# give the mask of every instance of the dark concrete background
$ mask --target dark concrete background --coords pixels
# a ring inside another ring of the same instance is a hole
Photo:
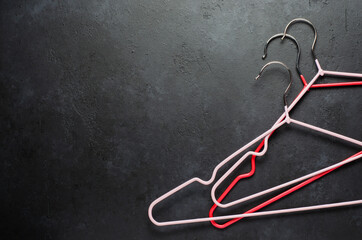
[[[0,176],[1,232],[8,239],[360,239],[362,232],[362,207],[353,207],[308,213],[246,219],[225,230],[217,230],[208,223],[161,228],[152,225],[147,216],[148,205],[160,195],[192,177],[209,178],[214,167],[227,156],[269,128],[282,113],[282,94],[287,84],[287,75],[279,66],[271,67],[259,81],[252,81],[266,61],[262,61],[263,45],[269,37],[282,31],[290,19],[304,16],[316,25],[319,35],[316,51],[323,68],[330,70],[361,72],[362,1],[358,0],[344,1],[313,0],[275,1],[226,1],[222,0],[156,1],[136,0],[24,1],[1,1],[1,70],[0,74],[1,124],[1,172]],[[283,126],[271,139],[270,149],[265,156],[257,159],[257,170],[254,177],[239,184],[227,199],[229,201],[308,173],[344,159],[361,149],[355,146],[296,126]],[[361,87],[311,90],[291,113],[294,118],[359,139],[362,135]],[[358,199],[362,199],[361,164],[357,162],[348,165],[265,209],[269,210]],[[155,208],[155,217],[161,221],[207,216],[212,203],[209,197],[210,187],[193,186]],[[307,25],[294,25],[289,31],[300,41],[302,49],[301,69],[309,82],[316,72],[310,52],[313,33]],[[274,41],[267,60],[283,60],[294,70],[295,48],[292,43]],[[260,200],[225,211],[217,210],[217,215],[244,212]],[[303,87],[293,70],[295,82],[288,97],[289,103]],[[237,169],[236,175],[250,170],[249,160]],[[346,81],[346,79],[324,78],[318,82]]]

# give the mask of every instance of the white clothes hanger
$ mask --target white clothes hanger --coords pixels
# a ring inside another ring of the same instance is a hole
[[[263,134],[235,152],[216,166],[210,179],[206,181],[196,177],[189,180],[175,188],[153,201],[149,207],[148,214],[151,221],[158,226],[163,226],[179,224],[202,222],[206,221],[228,219],[245,216],[261,216],[262,214],[269,215],[272,213],[263,212],[242,215],[231,215],[218,217],[181,220],[175,221],[159,222],[154,219],[152,213],[153,208],[160,202],[194,182],[199,182],[200,184],[207,185],[211,184],[215,179],[217,171],[225,164],[246,149],[266,136],[279,127],[286,123],[292,122],[302,126],[334,136],[357,144],[362,146],[362,142],[346,137],[342,135],[307,124],[300,122],[296,120],[290,119],[288,112],[293,108],[304,95],[310,87],[317,79],[316,76],[302,91],[289,107],[285,106],[285,111],[274,126]],[[305,208],[277,210],[282,212],[290,211],[288,212],[310,210],[318,208],[322,208],[344,206],[358,204],[362,203],[362,201],[358,200],[348,202],[324,205],[304,207]],[[344,161],[329,167],[330,169],[338,166],[341,166],[362,156],[357,156],[348,161]],[[240,158],[233,166],[223,177],[232,172],[245,158]],[[258,153],[254,152],[248,152],[247,154],[251,154],[259,156],[265,153],[269,142],[265,141],[265,146],[262,152]],[[215,204],[220,205],[214,197]],[[315,176],[321,172],[314,172]],[[323,169],[319,171],[327,171],[328,169]],[[273,62],[284,65],[283,63],[277,62]],[[286,104],[286,99],[284,97],[285,102]],[[290,84],[287,89],[288,91]]]

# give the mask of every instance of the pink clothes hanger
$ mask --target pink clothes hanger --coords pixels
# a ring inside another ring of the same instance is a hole
[[[162,201],[172,195],[194,182],[198,182],[203,185],[210,185],[215,179],[217,171],[226,163],[258,141],[268,135],[273,131],[286,123],[293,123],[340,138],[344,139],[362,146],[362,142],[346,137],[342,135],[307,124],[301,122],[290,118],[288,113],[304,95],[310,87],[318,78],[315,78],[305,87],[290,107],[287,107],[285,95],[284,97],[285,107],[285,113],[281,116],[273,127],[234,153],[216,166],[210,179],[208,180],[203,180],[199,178],[193,178],[175,188],[153,201],[149,207],[148,214],[150,219],[155,225],[160,226],[183,224],[190,223],[203,222],[213,220],[231,219],[236,217],[255,216],[267,215],[279,213],[301,211],[324,208],[331,207],[344,206],[362,203],[360,200],[347,202],[314,206],[299,208],[279,210],[271,212],[265,212],[253,213],[245,215],[241,214],[237,215],[231,215],[209,218],[202,218],[179,220],[175,221],[159,222],[155,220],[152,214],[152,211],[155,206]],[[254,152],[249,152],[236,162],[220,179],[213,187],[212,191],[214,191],[218,185],[224,180],[226,176],[230,174],[248,155],[253,154],[260,156],[264,154],[267,150],[268,142],[265,140],[265,146],[262,152],[258,153]],[[318,174],[322,171],[326,171],[333,168],[340,166],[360,158],[360,156],[357,156],[346,161],[333,165],[329,167],[305,176],[309,178]],[[282,62],[273,62],[267,64],[262,70],[267,66],[273,63],[277,63],[286,67],[291,75],[290,71]],[[296,182],[304,180],[303,177],[292,181]],[[239,200],[238,200],[228,204],[237,204]],[[217,200],[212,196],[214,202]],[[220,206],[220,202],[216,204]],[[287,89],[289,89],[290,83]]]

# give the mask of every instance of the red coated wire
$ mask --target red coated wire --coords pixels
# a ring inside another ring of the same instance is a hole
[[[338,83],[332,83],[318,84],[314,84],[310,87],[312,88],[315,88],[330,87],[348,86],[351,86],[362,85],[362,82],[360,81],[356,82],[352,82]]]
[[[332,87],[350,86],[355,86],[362,85],[362,81],[356,81],[354,82],[349,82],[331,83],[315,84],[311,85],[310,89],[311,88],[315,88]],[[300,75],[302,82],[305,85],[303,86],[307,86],[307,83],[303,75]]]
[[[300,75],[300,77],[305,88],[306,85],[307,87],[307,83],[303,75]],[[312,86],[313,86],[313,85],[312,84]]]
[[[307,185],[329,173],[340,167],[335,168],[327,171],[310,178],[299,184],[270,199],[247,211],[244,213],[251,213],[263,208],[272,203],[280,199],[301,188]],[[220,202],[224,199],[235,185],[242,179],[251,177],[255,172],[255,161],[256,157],[254,154],[251,159],[251,170],[247,173],[237,176],[226,189],[222,194],[217,201]],[[235,218],[223,224],[219,224],[214,221],[211,221],[212,225],[217,228],[221,229],[225,228],[242,219],[243,218]],[[316,87],[328,87],[339,86],[334,83],[332,84],[315,84]],[[209,217],[213,217],[213,214],[218,205],[214,204],[211,208],[209,212]],[[265,139],[259,145],[255,151],[256,152],[260,151],[264,145]],[[303,75],[300,76],[305,88],[307,84]],[[344,84],[340,86],[348,86],[349,83],[336,83],[339,84]],[[362,154],[362,151],[354,155],[349,158]],[[270,136],[275,132],[273,131]],[[347,160],[348,159],[343,160],[343,161]],[[355,85],[357,84],[352,84]],[[326,86],[325,85],[330,85]]]

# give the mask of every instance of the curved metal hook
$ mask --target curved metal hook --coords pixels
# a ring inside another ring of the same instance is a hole
[[[284,31],[284,36],[283,34],[282,41],[286,35],[288,28],[292,25],[298,22],[302,22],[307,24],[313,28],[314,32],[314,39],[311,50],[313,58],[316,59],[316,54],[315,56],[314,50],[317,39],[317,31],[315,27],[309,20],[302,18],[298,18],[294,19],[288,23]]]
[[[292,75],[291,71],[287,66],[287,65],[282,62],[278,61],[272,61],[270,62],[269,62],[262,67],[259,73],[255,79],[256,81],[260,76],[261,78],[261,75],[265,69],[267,67],[272,64],[279,64],[283,66],[288,70],[289,74],[289,79],[290,81],[288,86],[285,91],[283,95],[284,102],[284,106],[286,107],[288,106],[287,103],[286,96],[288,92],[289,91],[293,81],[292,79]]]
[[[296,69],[300,77],[300,75],[302,75],[300,70],[299,67],[299,63],[300,59],[301,51],[299,44],[296,39],[292,36],[286,33],[284,37],[284,33],[278,33],[280,34],[276,34],[270,38],[267,42],[264,47],[264,55],[262,57],[263,61],[267,56],[267,49],[270,43],[275,39],[281,37],[283,38],[286,37],[293,41],[295,44],[297,48],[296,68]]]

